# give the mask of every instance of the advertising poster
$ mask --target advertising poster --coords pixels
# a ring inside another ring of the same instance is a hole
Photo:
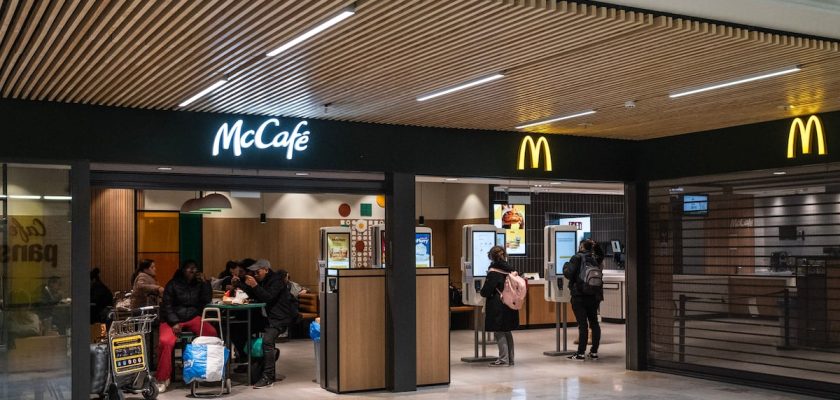
[[[346,269],[350,267],[350,238],[349,234],[343,233],[331,233],[327,235],[328,247],[328,263],[327,268],[332,269]]]
[[[431,238],[429,233],[415,233],[415,244],[416,266],[418,268],[427,268],[431,267]]]
[[[502,228],[507,230],[507,238],[506,248],[508,255],[526,255],[525,230],[525,224],[526,206],[521,204],[494,204],[494,223],[496,227]]]

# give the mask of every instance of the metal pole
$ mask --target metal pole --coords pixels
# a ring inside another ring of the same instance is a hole
[[[574,354],[576,352],[568,350],[567,342],[567,334],[568,320],[567,316],[566,303],[560,302],[555,303],[556,309],[556,330],[555,334],[556,338],[556,349],[553,351],[548,351],[542,353],[545,355],[554,357]],[[562,343],[562,351],[561,348],[561,341]]]
[[[498,357],[490,357],[486,356],[486,332],[483,331],[482,321],[481,316],[484,314],[480,312],[479,307],[475,307],[473,311],[474,319],[474,357],[462,357],[460,361],[469,363],[478,362],[494,361]],[[482,347],[481,355],[479,355],[479,340],[480,342],[479,330],[481,330],[481,349]]]

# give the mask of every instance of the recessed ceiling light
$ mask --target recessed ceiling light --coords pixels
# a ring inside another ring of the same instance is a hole
[[[671,98],[675,98],[698,93],[722,88],[755,81],[769,78],[788,74],[802,70],[798,65],[793,67],[787,68],[779,71],[761,74],[731,81],[723,82],[685,91],[673,93],[668,96]]]
[[[458,181],[458,178],[446,178],[443,180],[448,181]]]
[[[183,102],[179,104],[179,107],[185,107],[202,97],[212,92],[226,83],[227,83],[227,79],[221,79],[213,84],[209,87],[201,91]]]
[[[171,167],[158,167],[157,170],[162,171],[171,171],[174,169]]]
[[[308,176],[311,174],[304,172],[299,172],[295,173],[295,176]]]
[[[444,95],[472,87],[478,85],[496,80],[505,76],[501,73],[497,73],[470,81],[454,86],[430,93],[423,95],[417,97],[417,101],[423,101]]]
[[[777,171],[773,172],[773,175],[786,175],[786,172],[784,171]]]
[[[279,47],[267,53],[266,56],[271,57],[275,56],[329,28],[350,17],[355,14],[355,8],[351,6],[345,9],[335,16],[311,29],[291,40]]]
[[[523,129],[529,127],[540,125],[548,124],[554,122],[570,119],[583,116],[590,115],[596,113],[593,109],[588,111],[582,112],[574,114],[541,120],[520,125],[515,127],[517,129]]]

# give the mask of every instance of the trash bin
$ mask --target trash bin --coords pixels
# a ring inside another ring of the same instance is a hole
[[[320,367],[321,363],[320,344],[320,325],[318,321],[313,321],[310,325],[310,337],[313,341],[314,345],[315,357],[315,377],[314,381],[320,384]]]

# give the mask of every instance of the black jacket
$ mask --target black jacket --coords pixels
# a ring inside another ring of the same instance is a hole
[[[112,307],[114,304],[113,294],[105,284],[98,280],[92,282],[90,288],[90,300],[91,304],[90,309],[90,322],[91,324],[99,322],[104,323],[108,321],[107,311],[108,307]]]
[[[507,332],[519,328],[519,311],[510,308],[504,304],[501,300],[500,292],[503,291],[507,275],[499,272],[489,271],[483,286],[480,291],[481,296],[486,298],[486,303],[485,310],[486,314],[485,321],[485,331],[492,332]],[[504,262],[493,262],[490,267],[508,272],[515,271],[508,263]]]
[[[603,254],[597,254],[593,252],[579,252],[571,257],[563,269],[563,275],[569,281],[568,285],[570,292],[572,298],[581,298],[585,296],[592,296],[597,297],[598,301],[603,301],[603,289],[599,290],[597,294],[593,294],[591,295],[583,293],[582,282],[580,278],[580,269],[582,265],[583,256],[591,255],[596,263],[600,266],[602,265],[604,258]]]
[[[298,317],[298,302],[291,294],[289,284],[278,274],[273,271],[269,271],[265,278],[252,288],[246,285],[240,285],[254,301],[266,304],[265,308],[269,327],[276,328],[285,328],[297,321]]]
[[[172,326],[179,323],[188,321],[197,316],[200,316],[204,307],[211,303],[212,297],[212,292],[210,284],[202,280],[195,279],[191,282],[187,282],[183,277],[178,276],[172,279],[165,287],[161,307],[161,314],[163,321]]]

